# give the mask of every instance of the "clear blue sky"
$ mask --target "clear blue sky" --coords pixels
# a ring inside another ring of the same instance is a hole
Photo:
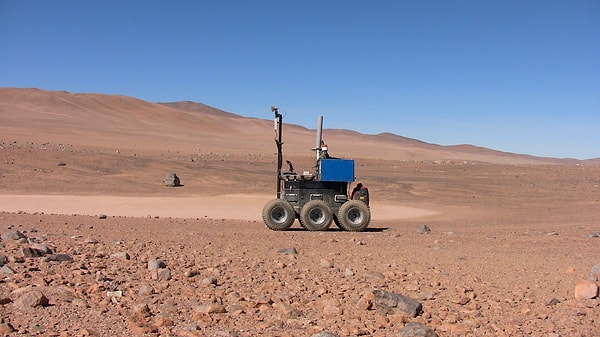
[[[285,0],[141,1],[70,1],[0,0],[0,87],[21,87],[127,95],[153,102],[188,100],[204,103],[240,115],[271,119],[270,105],[276,105],[287,112],[284,122],[315,128],[318,115],[325,115],[325,128],[344,128],[366,133],[389,132],[437,144],[448,145],[468,143],[500,150],[541,156],[585,158],[600,157],[600,1],[513,1],[461,0],[419,1]]]

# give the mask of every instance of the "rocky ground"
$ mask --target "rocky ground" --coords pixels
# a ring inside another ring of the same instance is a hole
[[[576,336],[595,336],[600,326],[597,278],[600,267],[597,224],[566,226],[559,224],[500,224],[482,227],[475,223],[456,225],[433,221],[424,226],[422,222],[378,223],[364,233],[350,233],[331,229],[326,232],[308,232],[297,226],[289,232],[271,232],[260,222],[211,219],[143,218],[2,213],[0,219],[2,225],[0,298],[1,334],[12,336],[326,336],[325,331],[340,336]],[[376,291],[403,296],[420,303],[420,310],[382,300]],[[404,329],[419,322],[430,334],[411,334]]]
[[[272,147],[262,152],[247,152],[239,143],[235,153],[217,142],[196,147],[197,138],[186,139],[186,146],[173,143],[140,147],[135,133],[118,133],[130,141],[107,145],[101,137],[94,146],[45,141],[44,127],[0,138],[0,202],[0,289],[0,334],[7,336],[226,336],[495,336],[592,337],[600,331],[600,302],[598,292],[600,261],[600,167],[567,161],[560,164],[526,157],[527,163],[507,164],[512,157],[490,155],[485,161],[416,159],[419,153],[399,152],[397,160],[383,159],[384,152],[370,154],[370,158],[357,158],[356,176],[370,188],[373,217],[367,232],[352,233],[331,229],[325,232],[307,232],[296,223],[289,232],[271,232],[258,218],[262,204],[255,201],[273,193],[275,158]],[[300,171],[314,164],[312,156],[288,156]],[[168,172],[176,172],[184,186],[173,188],[164,187],[163,180]],[[102,213],[79,208],[78,197],[95,204]],[[105,198],[118,196],[130,203],[117,208]],[[48,208],[50,199],[69,203]],[[81,130],[97,130],[97,123],[91,123]],[[199,216],[189,216],[189,208],[197,208]],[[238,194],[233,200],[222,196]],[[331,146],[336,138],[327,136]]]

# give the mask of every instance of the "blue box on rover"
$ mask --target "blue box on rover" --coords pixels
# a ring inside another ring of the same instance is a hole
[[[320,169],[319,169],[321,181],[336,181],[340,182],[343,181],[347,182],[351,182],[355,180],[354,171],[354,160],[348,159],[321,159],[320,162]]]

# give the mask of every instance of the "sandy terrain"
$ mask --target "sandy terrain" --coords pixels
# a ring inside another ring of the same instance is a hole
[[[373,219],[367,232],[349,233],[333,228],[325,232],[308,232],[296,223],[289,232],[272,232],[260,220],[262,206],[275,195],[274,176],[276,158],[271,121],[241,117],[189,102],[169,105],[149,103],[122,96],[88,95],[21,89],[0,89],[0,335],[17,336],[312,336],[324,331],[340,336],[419,336],[406,332],[415,323],[440,336],[596,336],[600,328],[600,305],[597,274],[600,270],[600,167],[597,160],[579,161],[521,156],[468,146],[443,147],[391,135],[362,135],[340,129],[323,131],[333,154],[356,159],[356,177],[370,188]],[[309,170],[315,162],[309,149],[314,145],[314,131],[286,125],[284,154],[298,170]],[[418,301],[423,309],[414,315],[399,307],[384,306],[375,288]],[[162,180],[168,172],[176,172],[184,186],[165,187]]]

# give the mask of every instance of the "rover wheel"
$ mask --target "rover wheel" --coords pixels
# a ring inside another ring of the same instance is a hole
[[[295,212],[293,208],[290,203],[284,200],[280,199],[273,199],[266,204],[263,209],[262,214],[263,219],[267,227],[273,230],[279,231],[287,229],[291,227],[295,219]]]
[[[363,202],[359,200],[350,200],[341,205],[339,212],[338,217],[340,224],[344,229],[348,231],[352,231],[356,232],[363,231],[368,227],[370,220],[371,215],[369,207]]]
[[[331,223],[333,218],[333,215],[330,209],[324,201],[318,200],[312,200],[305,204],[301,211],[300,218],[302,223],[305,228],[311,231],[322,231],[327,230]]]

